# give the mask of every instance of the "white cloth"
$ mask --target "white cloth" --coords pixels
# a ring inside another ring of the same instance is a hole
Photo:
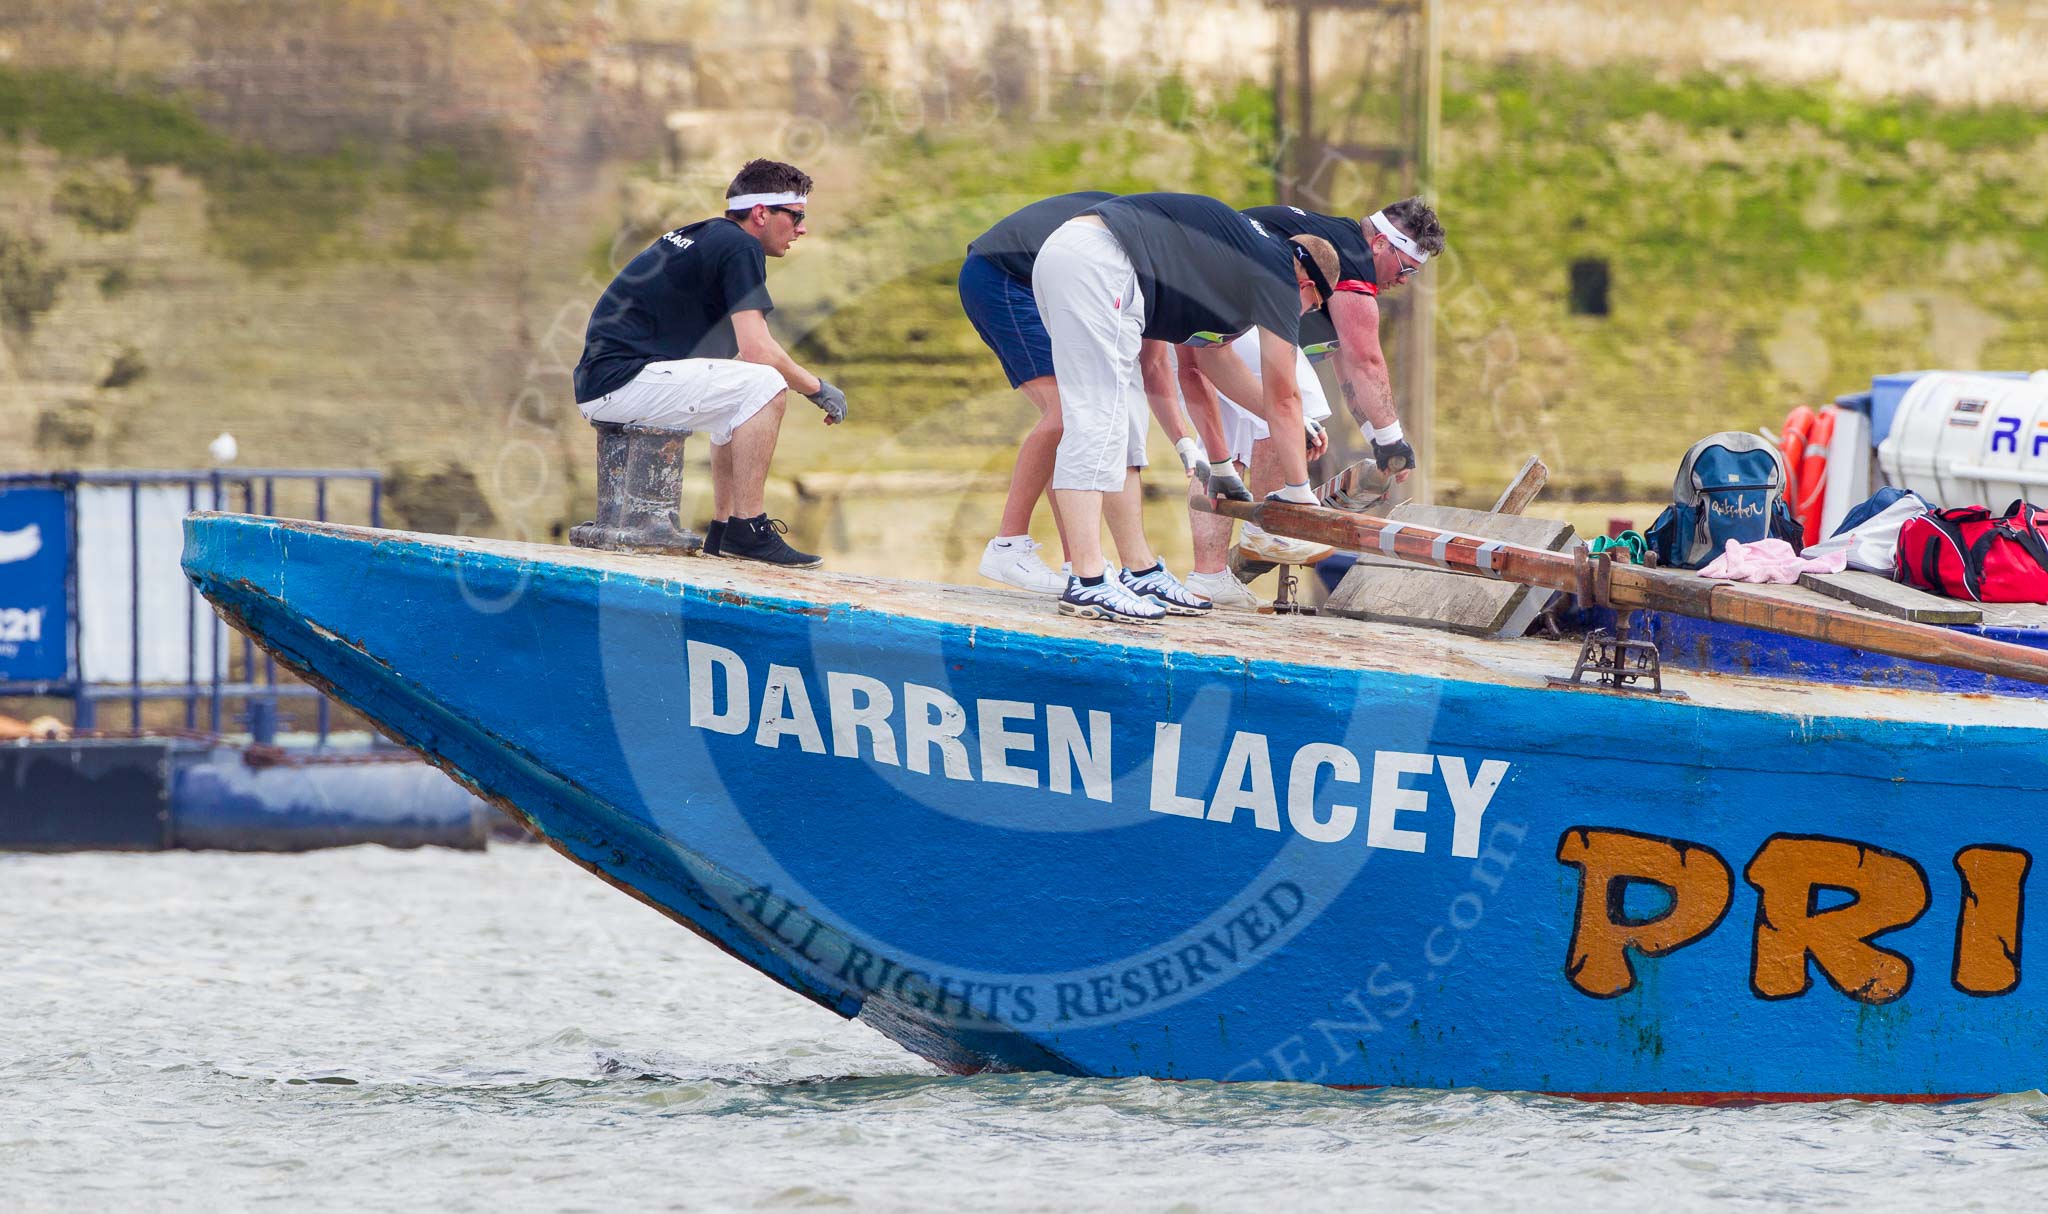
[[[140,634],[139,673],[143,683],[184,683],[189,677],[208,682],[216,671],[226,674],[227,629],[182,573],[183,517],[188,509],[242,509],[241,484],[232,482],[217,503],[202,471],[196,491],[183,485],[153,486],[81,485],[76,496],[79,673],[86,681],[128,682],[138,671],[132,628]],[[65,623],[52,617],[43,622],[45,642]],[[263,509],[260,491],[251,501],[254,509]]]
[[[1239,463],[1249,464],[1253,442],[1267,438],[1269,431],[1266,421],[1225,396],[1221,396],[1224,433],[1234,457]],[[1303,405],[1303,419],[1319,421],[1331,417],[1332,411],[1322,385],[1306,353],[1297,349],[1296,374]],[[1257,378],[1261,375],[1260,331],[1255,327],[1233,340],[1231,348]]]
[[[611,393],[579,406],[584,418],[594,422],[646,425],[708,434],[713,445],[729,444],[733,431],[754,416],[787,387],[782,375],[770,366],[733,359],[694,358],[650,363],[635,378]]]
[[[1845,554],[1847,567],[1891,576],[1903,522],[1927,512],[1927,503],[1916,495],[1910,494],[1899,499],[1852,530],[1823,540],[1802,550],[1800,555],[1809,559],[1822,557],[1839,552]]]
[[[1100,224],[1070,220],[1047,239],[1033,268],[1033,294],[1051,340],[1063,422],[1051,488],[1113,492],[1123,488],[1128,469],[1146,465],[1147,409],[1138,362],[1146,309],[1131,260],[1115,238]]]
[[[1732,539],[1725,541],[1724,552],[1698,572],[1698,577],[1762,584],[1796,584],[1803,573],[1829,574],[1843,572],[1845,557],[1839,550],[1808,560],[1782,539],[1768,538],[1746,544]]]

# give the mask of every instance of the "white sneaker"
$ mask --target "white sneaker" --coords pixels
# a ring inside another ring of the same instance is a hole
[[[1139,575],[1127,568],[1119,570],[1118,580],[1135,595],[1149,599],[1163,608],[1171,615],[1196,616],[1209,614],[1214,605],[1203,596],[1192,592],[1188,587],[1168,571],[1163,564],[1151,573]]]
[[[1331,556],[1335,550],[1332,546],[1270,534],[1250,522],[1243,526],[1237,547],[1241,554],[1260,560],[1278,564],[1311,565]]]
[[[1111,620],[1126,623],[1159,623],[1165,618],[1168,610],[1151,599],[1137,596],[1116,577],[1106,577],[1102,583],[1092,587],[1084,585],[1079,578],[1071,576],[1057,606],[1060,613],[1085,618]]]
[[[1186,587],[1209,599],[1217,609],[1256,612],[1265,604],[1234,576],[1227,571],[1214,573],[1193,572],[1185,580]]]
[[[992,580],[1017,588],[1043,594],[1060,594],[1066,589],[1067,578],[1049,568],[1036,553],[1041,545],[1027,538],[1009,540],[993,539],[987,545],[979,564],[979,574]]]

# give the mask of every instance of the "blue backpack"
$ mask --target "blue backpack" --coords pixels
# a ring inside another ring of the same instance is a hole
[[[1797,548],[1802,545],[1802,532],[1784,498],[1786,475],[1781,454],[1768,440],[1748,432],[1723,432],[1698,441],[1686,452],[1673,483],[1673,504],[1662,513],[1645,536],[1663,566],[1697,570],[1721,554],[1728,539],[1747,543],[1769,538],[1783,539]]]

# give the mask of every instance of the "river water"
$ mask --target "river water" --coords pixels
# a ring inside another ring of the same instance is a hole
[[[943,1076],[860,1024],[839,1021],[540,847],[501,846],[483,854],[360,848],[307,855],[0,856],[0,1207],[31,1210],[220,1208],[518,1210],[753,1208],[1263,1210],[1278,1204],[1471,1211],[1837,1207],[1877,1210],[2036,1208],[2048,1195],[2048,1100],[2036,1094],[1935,1108],[1843,1104],[1718,1110],[1624,1106],[1473,1092],[1338,1092],[1303,1086]]]

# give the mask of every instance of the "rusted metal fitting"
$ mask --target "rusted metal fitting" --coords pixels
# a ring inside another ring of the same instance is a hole
[[[639,425],[592,422],[597,435],[598,494],[596,519],[571,528],[570,541],[575,546],[608,550],[692,554],[702,549],[702,536],[682,526],[678,517],[685,441],[691,432]]]

